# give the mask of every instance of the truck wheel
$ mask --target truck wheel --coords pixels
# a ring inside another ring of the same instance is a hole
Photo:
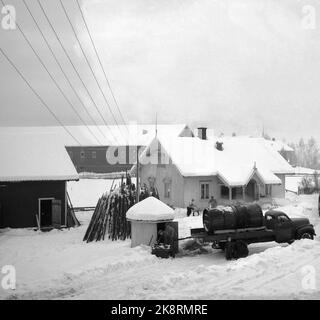
[[[234,256],[234,243],[232,242],[227,242],[225,246],[225,254],[226,260],[231,260]]]
[[[223,251],[225,251],[226,243],[227,242],[220,242],[219,244],[219,248]]]
[[[300,235],[300,239],[308,239],[313,240],[314,238],[313,234],[309,232],[305,232]]]
[[[237,257],[235,258],[242,258],[247,257],[249,253],[247,243],[241,240],[238,240],[236,243],[236,253]]]

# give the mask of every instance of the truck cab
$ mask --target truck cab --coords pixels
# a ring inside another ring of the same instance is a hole
[[[275,210],[269,210],[265,215],[265,225],[267,229],[274,231],[275,235],[275,241],[279,243],[284,243],[286,242],[291,243],[297,239],[313,239],[315,233],[313,225],[312,226],[307,218],[289,218],[284,212]]]

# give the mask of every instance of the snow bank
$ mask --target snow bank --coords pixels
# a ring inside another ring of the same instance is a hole
[[[0,299],[164,299],[302,299],[306,298],[320,299],[320,240],[318,236],[313,240],[299,240],[290,245],[284,244],[280,245],[274,242],[253,244],[249,246],[249,257],[233,261],[226,261],[222,251],[213,249],[209,246],[205,247],[208,253],[184,255],[180,254],[174,259],[160,259],[150,254],[150,248],[145,246],[130,248],[130,241],[109,241],[95,242],[88,244],[81,241],[91,217],[92,212],[78,212],[77,217],[83,225],[78,228],[60,231],[40,232],[23,229],[11,229],[0,230],[0,266],[11,264],[17,268],[17,287],[15,291],[6,291],[0,288]],[[320,221],[317,211],[317,195],[312,196],[299,196],[291,199],[291,203],[278,209],[286,212],[290,216],[307,216],[314,224],[318,235],[320,234]],[[188,236],[191,228],[202,227],[202,216],[185,217],[185,209],[178,209],[175,218],[179,223],[179,237]],[[303,280],[307,270],[314,270],[316,284],[315,288],[304,286]]]

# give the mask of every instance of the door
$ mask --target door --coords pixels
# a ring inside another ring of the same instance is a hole
[[[275,224],[276,242],[280,243],[285,242],[289,242],[291,239],[292,241],[292,232],[293,228],[292,226],[292,222],[289,217],[283,214],[284,215],[280,215],[276,216]]]
[[[53,201],[52,199],[52,226],[55,228],[60,228],[61,226],[61,200],[54,199]]]
[[[53,198],[47,198],[45,199],[39,199],[39,207],[40,223],[40,227],[47,227],[52,226],[52,204]]]

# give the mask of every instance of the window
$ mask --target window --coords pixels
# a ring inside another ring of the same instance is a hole
[[[80,152],[80,157],[81,159],[85,159],[85,152],[83,151]]]
[[[221,198],[225,198],[229,199],[229,188],[223,185],[220,190],[221,192]]]
[[[209,183],[201,183],[200,185],[200,189],[201,199],[209,199]]]
[[[290,221],[290,220],[287,216],[283,215],[279,215],[277,218],[278,222],[282,223]]]
[[[270,197],[271,195],[271,189],[272,191],[271,187],[273,186],[269,185],[265,185],[265,193],[266,197]]]
[[[96,159],[97,153],[96,155],[96,151],[92,151],[92,159]]]
[[[243,195],[243,191],[242,187],[233,187],[232,190],[232,199],[242,199]],[[228,194],[229,196],[229,191]]]
[[[171,196],[171,183],[169,182],[164,182],[164,197],[166,198],[170,198]]]

